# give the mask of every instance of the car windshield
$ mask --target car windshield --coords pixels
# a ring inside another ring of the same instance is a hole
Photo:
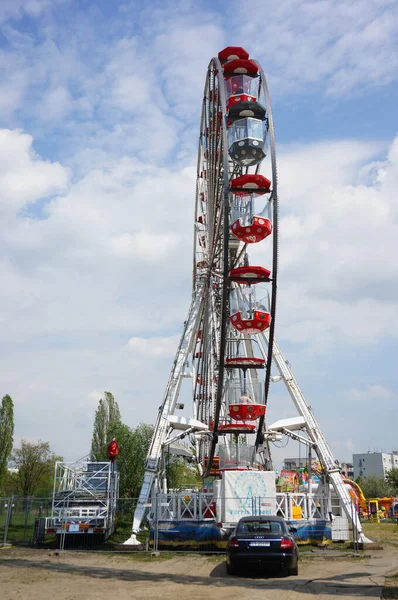
[[[280,534],[285,533],[285,531],[283,523],[275,521],[260,520],[258,521],[245,521],[238,524],[237,529],[237,533],[265,534]]]

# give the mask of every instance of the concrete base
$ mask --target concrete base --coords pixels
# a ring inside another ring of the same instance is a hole
[[[118,544],[114,547],[116,551],[125,552],[131,552],[144,551],[145,549],[144,545],[142,544]]]
[[[383,545],[373,542],[366,543],[368,542],[359,542],[356,547],[360,550],[367,550],[371,551],[376,550],[383,550]],[[347,546],[350,548],[354,549],[355,547],[353,542],[349,542],[351,543]]]

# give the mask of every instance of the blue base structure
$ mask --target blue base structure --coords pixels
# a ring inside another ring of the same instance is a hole
[[[182,549],[186,548],[193,549],[215,549],[225,547],[228,536],[226,536],[225,531],[213,521],[202,520],[196,521],[158,521],[158,542],[159,548]],[[154,534],[154,530],[152,526],[150,532],[150,539],[153,543]]]
[[[287,521],[288,525],[296,528],[298,530],[293,534],[298,544],[323,544],[331,541],[332,537],[331,522],[324,519],[314,519],[310,520],[295,520]]]
[[[205,520],[200,521],[158,521],[158,543],[159,549],[168,549],[215,550],[225,548],[229,536],[229,532],[222,528],[213,521]],[[311,544],[318,545],[327,543],[331,541],[331,523],[323,519],[314,519],[310,521],[304,520],[298,520],[286,521],[290,526],[294,527],[298,530],[294,535],[299,544]],[[153,543],[154,535],[154,530],[151,526],[150,535],[151,544]]]

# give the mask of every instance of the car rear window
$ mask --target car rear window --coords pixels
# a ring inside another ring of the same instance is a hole
[[[260,521],[249,521],[243,522],[238,524],[237,529],[237,533],[247,533],[270,534],[281,534],[285,532],[284,528],[283,523],[279,522],[262,520]]]

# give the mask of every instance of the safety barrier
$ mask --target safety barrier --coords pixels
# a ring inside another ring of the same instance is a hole
[[[280,516],[297,529],[295,535],[299,543],[322,543],[336,541],[353,541],[355,545],[358,541],[358,532],[353,530],[341,509],[338,500],[306,493],[278,493],[275,498],[248,495],[245,499],[237,497],[217,499],[213,494],[186,490],[169,494],[158,493],[149,507],[144,530],[137,536],[142,545],[137,550],[173,550],[215,552],[223,552],[230,532],[241,516],[275,514]],[[117,503],[116,530],[108,539],[101,535],[78,526],[73,527],[66,511],[60,512],[61,534],[50,533],[44,534],[43,524],[50,523],[52,500],[48,498],[12,497],[0,499],[0,545],[31,545],[63,550],[72,549],[76,550],[131,551],[135,548],[122,546],[130,536],[133,516],[137,498],[118,498]]]

